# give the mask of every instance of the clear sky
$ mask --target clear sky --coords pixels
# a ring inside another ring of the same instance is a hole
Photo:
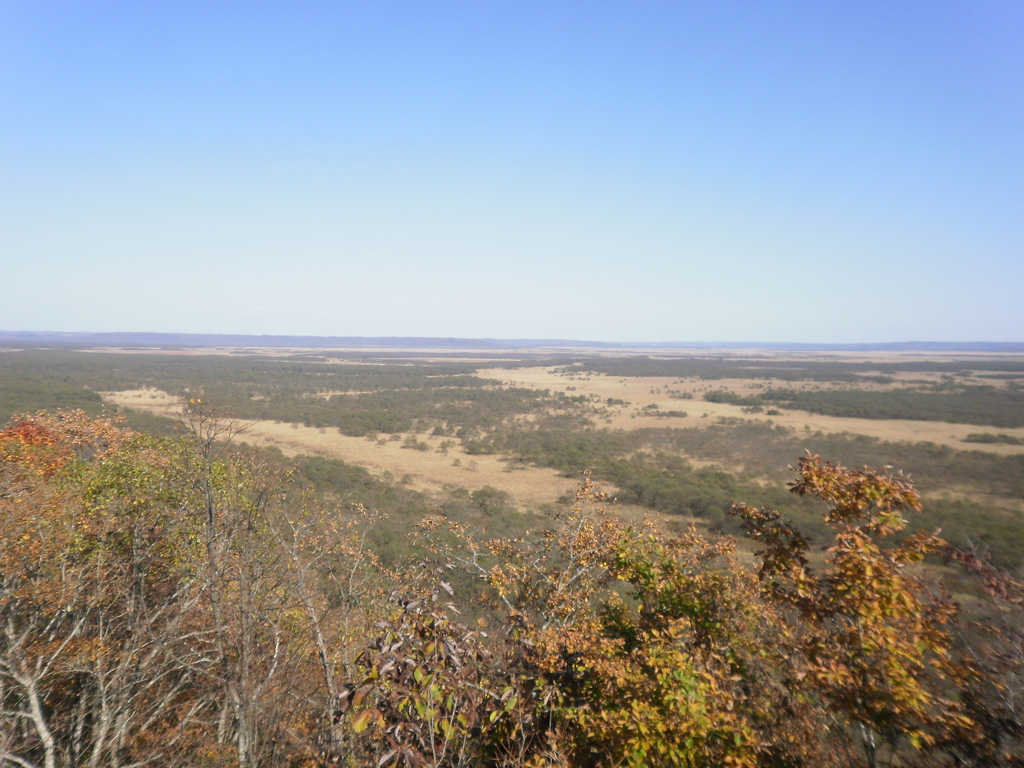
[[[0,10],[0,329],[636,340],[855,342],[934,340],[1024,341],[1024,5],[1020,2],[550,2],[66,2],[4,0]]]

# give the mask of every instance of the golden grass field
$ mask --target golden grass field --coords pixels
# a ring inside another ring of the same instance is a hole
[[[366,468],[378,475],[388,472],[400,479],[406,478],[415,490],[441,490],[445,484],[459,485],[473,491],[488,485],[509,493],[518,505],[534,506],[552,502],[577,485],[574,479],[563,477],[549,468],[512,466],[498,457],[489,455],[467,456],[458,446],[449,449],[447,455],[436,452],[444,437],[420,436],[416,438],[431,445],[429,452],[402,448],[402,440],[372,440],[340,434],[336,429],[323,429],[270,421],[243,421],[244,430],[237,439],[252,444],[277,446],[287,455],[310,454],[340,459]],[[181,413],[178,400],[167,393],[154,389],[102,393],[105,400],[119,406],[176,418]]]
[[[665,377],[639,377],[621,378],[592,373],[566,374],[543,368],[492,368],[479,370],[478,375],[499,380],[514,386],[565,392],[575,395],[596,395],[603,399],[611,397],[629,401],[629,407],[616,407],[607,426],[614,429],[633,429],[645,427],[692,427],[712,423],[719,417],[737,417],[765,421],[802,431],[809,428],[811,432],[861,434],[889,441],[931,442],[962,450],[978,450],[1005,455],[1024,452],[1024,446],[996,444],[964,443],[962,439],[972,432],[995,431],[1024,438],[1024,428],[992,428],[973,425],[904,420],[881,420],[835,417],[783,409],[782,415],[746,414],[736,405],[704,402],[702,392],[712,389],[728,389],[741,394],[757,393],[756,384],[764,388],[802,385],[776,380],[726,379],[711,381]],[[669,418],[641,415],[641,408],[656,403],[661,411],[677,410],[687,412],[687,418]],[[666,392],[670,389],[693,394],[693,400],[674,399]],[[924,379],[926,374],[914,374],[911,378]],[[867,381],[865,387],[882,388]]]
[[[479,369],[478,375],[514,386],[625,400],[630,405],[610,407],[610,417],[597,426],[628,430],[644,427],[699,427],[716,423],[721,416],[767,421],[799,431],[862,434],[889,441],[927,441],[961,450],[979,450],[999,454],[1024,453],[1024,445],[963,443],[968,434],[989,429],[972,425],[903,420],[871,420],[818,415],[784,409],[781,415],[749,414],[732,405],[706,402],[701,398],[706,390],[724,388],[744,395],[775,386],[828,386],[770,380],[728,379],[710,381],[664,377],[615,377],[592,373],[559,371],[536,367],[520,369],[499,367]],[[341,435],[337,430],[271,421],[247,421],[239,440],[255,444],[276,446],[287,455],[309,454],[341,459],[364,467],[379,476],[387,472],[418,490],[439,490],[449,483],[474,491],[487,485],[508,492],[521,507],[550,503],[574,487],[575,481],[547,468],[517,466],[492,455],[467,456],[457,444],[443,453],[438,448],[445,438],[416,435],[416,439],[431,446],[426,452],[402,447],[405,434],[396,439],[370,439]],[[177,399],[155,388],[103,393],[105,400],[119,406],[171,417],[181,415]],[[655,403],[661,411],[685,411],[688,417],[657,417],[644,414],[642,408]],[[998,430],[1024,439],[1024,428]],[[675,398],[669,393],[692,393],[693,400]],[[865,382],[864,387],[879,388],[883,385]],[[928,374],[913,374],[918,381]],[[698,466],[709,463],[691,459]],[[908,383],[898,379],[894,386]]]
[[[745,413],[737,406],[703,401],[703,394],[710,389],[726,389],[746,396],[773,387],[830,387],[829,383],[739,379],[708,380],[666,377],[616,377],[581,371],[537,367],[509,368],[519,361],[509,356],[506,364],[477,370],[480,377],[500,381],[504,385],[596,396],[604,403],[608,397],[627,401],[629,405],[608,407],[609,416],[598,420],[597,427],[630,430],[645,427],[702,427],[716,424],[721,416],[775,423],[798,432],[846,433],[865,435],[887,441],[931,442],[959,450],[982,451],[999,455],[1024,454],[1024,446],[993,443],[966,443],[963,438],[974,432],[999,432],[1024,439],[1024,428],[1000,428],[939,422],[842,418],[784,409],[780,415]],[[277,447],[287,455],[319,455],[360,465],[379,477],[388,475],[416,490],[439,493],[449,484],[475,491],[487,485],[509,493],[519,509],[534,509],[554,502],[577,486],[577,479],[562,476],[552,469],[513,464],[493,455],[466,455],[457,444],[441,454],[438,447],[447,438],[417,434],[414,438],[431,446],[426,452],[403,447],[407,435],[369,439],[342,435],[338,430],[271,421],[246,421],[237,441]],[[178,399],[156,388],[101,393],[106,401],[121,407],[172,417],[181,416]],[[985,495],[977,489],[945,487],[937,494],[980,500],[1011,513],[1024,513],[1024,501]],[[680,530],[700,520],[657,513],[629,504],[616,509],[616,514],[632,519],[650,517],[669,530]],[[937,373],[898,374],[891,386],[865,381],[860,386],[865,389],[879,389],[942,379]],[[685,411],[686,418],[649,416],[641,409],[655,403],[661,411]],[[234,354],[236,350],[188,350],[185,354]],[[959,377],[960,382],[999,385],[1000,381]],[[469,354],[456,357],[461,362],[486,362]],[[695,467],[715,463],[687,457]],[[878,362],[900,359],[892,355],[877,355]],[[419,349],[409,360],[430,358]],[[689,392],[692,400],[671,396]],[[750,557],[744,544],[740,557]]]

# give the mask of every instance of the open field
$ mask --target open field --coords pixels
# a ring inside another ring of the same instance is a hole
[[[179,397],[192,392],[249,425],[240,440],[278,448],[298,466],[305,456],[341,461],[322,470],[342,484],[362,483],[354,469],[365,468],[378,485],[362,489],[367,503],[422,516],[460,498],[461,514],[473,514],[472,493],[508,493],[503,510],[541,511],[572,488],[583,468],[611,486],[633,515],[651,514],[674,527],[696,520],[706,530],[741,533],[727,512],[734,500],[781,510],[813,535],[819,511],[786,491],[790,467],[805,449],[852,467],[888,466],[909,472],[928,502],[919,525],[942,529],[952,542],[978,541],[1008,566],[1024,562],[1024,362],[1022,355],[823,354],[730,350],[586,350],[218,348],[188,349],[48,349],[22,346],[0,350],[0,407],[4,417],[39,409],[80,408],[99,415],[106,403],[128,408],[132,427],[169,435],[174,425],[157,417],[174,415]]]
[[[617,407],[605,422],[610,428],[630,430],[651,427],[682,426],[699,426],[704,419],[738,417],[791,428],[801,432],[848,433],[873,437],[887,441],[930,442],[960,450],[965,448],[964,438],[985,428],[976,425],[926,421],[844,418],[783,409],[781,414],[769,416],[743,412],[739,406],[703,401],[702,394],[713,389],[726,389],[746,396],[768,388],[785,386],[786,382],[770,379],[753,382],[748,379],[723,379],[712,381],[666,377],[617,377],[594,373],[567,374],[552,368],[481,368],[477,375],[500,380],[514,386],[557,391],[625,400],[630,405]],[[1024,454],[1024,445],[988,444],[971,444],[972,449],[1003,455]],[[687,418],[648,415],[643,408],[654,405],[661,411],[685,411]],[[1024,441],[1024,427],[998,430]],[[883,385],[865,381],[864,388],[884,389]],[[690,394],[693,399],[680,399],[669,392]],[[902,374],[903,380],[922,375]]]
[[[308,454],[340,459],[365,467],[379,476],[386,472],[406,481],[416,490],[439,491],[446,485],[460,486],[472,491],[489,486],[509,493],[517,504],[535,507],[553,502],[575,486],[576,481],[559,475],[555,470],[511,464],[494,455],[469,456],[457,446],[448,447],[446,453],[439,452],[443,437],[421,435],[416,439],[430,446],[429,450],[419,450],[402,447],[404,440],[380,438],[372,440],[340,434],[337,430],[264,420],[246,421],[238,440],[260,445],[265,444],[276,446],[289,456]],[[104,398],[112,404],[163,416],[178,417],[180,410],[177,398],[154,388],[128,391],[103,393]]]

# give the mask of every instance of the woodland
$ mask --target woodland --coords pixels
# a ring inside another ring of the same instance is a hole
[[[935,419],[972,425],[963,448],[845,433],[797,432],[743,408],[792,405],[767,381],[756,395],[727,383],[763,375],[764,361],[636,359],[634,376],[653,366],[700,383],[671,393],[681,413],[724,397],[735,418],[657,417],[634,405],[645,426],[625,430],[607,426],[630,403],[581,392],[590,375],[624,376],[624,360],[543,355],[516,363],[565,374],[561,390],[529,388],[487,378],[480,361],[357,354],[341,362],[314,355],[158,355],[30,349],[0,353],[0,536],[0,765],[23,766],[726,766],[1015,766],[1024,763],[1024,582],[1014,575],[1024,549],[1017,502],[1024,497],[1024,469],[1012,433],[1024,366],[1012,360],[917,364],[779,363],[772,376],[851,404],[857,392],[886,395],[885,409],[948,395]],[[396,435],[412,452],[443,443],[456,460],[501,455],[509,467],[547,467],[577,480],[575,492],[530,509],[499,488],[446,486],[439,494],[328,456],[296,455],[246,443],[245,419],[277,419],[370,440]],[[101,393],[151,386],[181,398],[176,418],[110,409]],[[995,400],[1003,415],[985,419]]]

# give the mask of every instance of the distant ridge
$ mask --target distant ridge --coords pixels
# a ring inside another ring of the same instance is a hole
[[[98,333],[18,331],[0,331],[0,344],[11,343],[41,345],[49,344],[83,346],[154,347],[234,347],[341,348],[359,347],[396,348],[470,348],[509,349],[529,347],[614,347],[623,345],[599,342],[563,340],[514,340],[474,339],[447,337],[349,337],[327,336],[249,335],[125,332]]]
[[[0,344],[9,345],[109,346],[124,347],[262,347],[320,348],[425,348],[474,349],[582,348],[605,349],[693,349],[704,350],[727,349],[733,350],[750,349],[797,351],[852,351],[1018,353],[1024,352],[1024,342],[954,342],[922,341],[846,344],[826,344],[783,342],[608,342],[558,339],[480,339],[445,337],[374,337],[202,334],[127,332],[99,333],[34,331],[0,331]]]

